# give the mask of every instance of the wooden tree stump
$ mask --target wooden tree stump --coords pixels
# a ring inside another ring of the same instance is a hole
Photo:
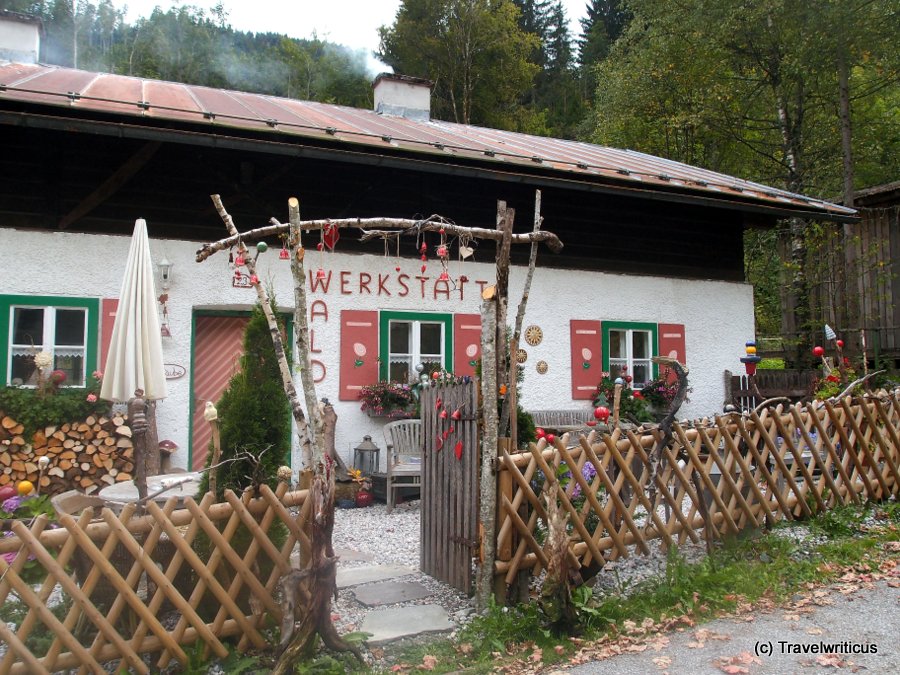
[[[282,595],[282,636],[279,648],[282,652],[273,672],[277,675],[292,673],[294,663],[314,656],[320,636],[326,648],[336,651],[351,651],[362,663],[362,657],[358,649],[341,638],[331,620],[332,598],[337,598],[336,575],[338,558],[334,554],[332,543],[332,533],[334,525],[334,479],[331,463],[326,460],[326,471],[317,473],[313,481],[309,498],[313,500],[310,559],[305,569],[294,571],[282,577],[280,584]]]

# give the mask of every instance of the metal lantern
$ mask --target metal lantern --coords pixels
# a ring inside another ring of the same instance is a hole
[[[380,449],[372,440],[371,436],[365,435],[362,442],[358,446],[354,448],[354,457],[353,466],[361,471],[363,476],[369,477],[378,472],[380,464]]]

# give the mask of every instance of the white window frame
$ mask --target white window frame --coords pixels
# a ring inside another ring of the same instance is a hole
[[[429,361],[439,361],[444,369],[449,370],[452,356],[452,314],[438,313],[406,312],[384,311],[381,316],[380,325],[381,339],[383,343],[381,351],[382,364],[379,375],[382,380],[390,380],[390,366],[394,357],[408,358],[410,363],[409,381],[402,384],[414,383],[419,376],[415,369],[416,365],[423,362],[423,357]],[[421,338],[421,327],[426,324],[439,326],[441,331],[440,338],[441,353],[437,354],[424,354],[420,352]],[[410,350],[405,352],[391,351],[390,337],[392,325],[401,323],[410,325]]]
[[[68,387],[85,387],[89,367],[90,308],[85,306],[47,305],[33,305],[17,303],[10,304],[8,317],[9,327],[7,338],[6,383],[12,383],[12,368],[14,356],[29,353],[48,352],[54,359],[52,370],[56,367],[57,351],[73,351],[80,350],[82,361],[82,380],[78,382],[67,381],[61,386]],[[40,310],[44,311],[43,324],[43,333],[40,343],[14,343],[15,325],[15,314],[17,309],[30,310]],[[56,345],[56,314],[58,310],[69,311],[81,311],[84,316],[83,338],[81,345]],[[32,388],[37,386],[33,383],[23,383],[19,386]]]
[[[602,330],[606,338],[605,342],[606,349],[604,354],[605,368],[610,374],[610,378],[614,376],[613,370],[614,366],[620,367],[624,363],[627,367],[627,375],[635,376],[635,363],[646,365],[649,379],[645,382],[631,381],[630,386],[635,389],[639,389],[654,379],[657,375],[658,366],[652,362],[652,357],[657,355],[658,347],[657,330],[655,324],[616,322],[601,322]],[[634,333],[644,333],[649,344],[648,357],[636,359],[633,353]],[[625,333],[626,357],[611,357],[612,333]]]

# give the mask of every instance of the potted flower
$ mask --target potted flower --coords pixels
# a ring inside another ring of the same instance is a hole
[[[359,508],[370,506],[374,500],[374,496],[371,490],[371,483],[368,477],[364,476],[361,469],[352,468],[347,471],[357,488],[357,492],[355,498],[355,505]]]
[[[361,409],[372,417],[388,417],[394,419],[413,417],[416,413],[416,399],[412,387],[408,384],[403,384],[395,382],[381,381],[375,384],[364,386],[360,393]]]
[[[0,520],[21,520],[30,522],[36,517],[42,514],[49,516],[52,520],[56,520],[56,513],[47,495],[41,495],[30,481],[22,480],[15,489],[8,485],[0,489]],[[19,575],[29,583],[37,583],[43,580],[46,574],[45,570],[32,553],[29,553],[25,565]],[[1,554],[7,564],[11,564],[22,551]],[[14,536],[10,530],[4,530],[1,536],[8,537]],[[50,528],[56,527],[56,523],[51,523]]]

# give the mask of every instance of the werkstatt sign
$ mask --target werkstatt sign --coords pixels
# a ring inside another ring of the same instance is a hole
[[[164,364],[165,374],[166,379],[178,379],[182,377],[186,374],[186,370],[183,366],[175,364]]]

